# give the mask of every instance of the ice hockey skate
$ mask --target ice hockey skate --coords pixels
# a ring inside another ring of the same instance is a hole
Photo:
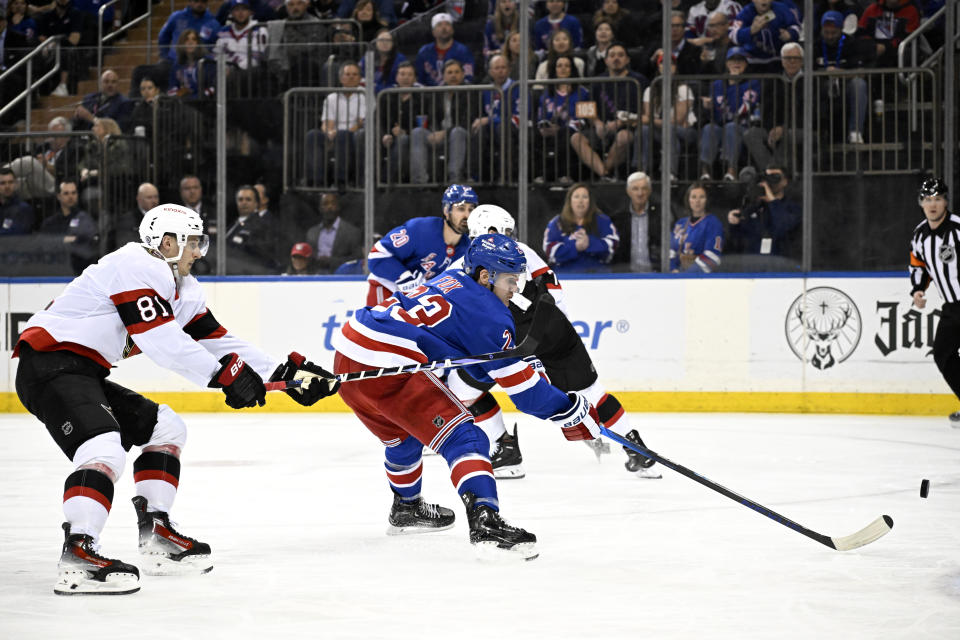
[[[960,411],[951,413],[948,417],[949,421],[951,427],[956,428],[960,428]]]
[[[138,567],[113,559],[108,559],[101,555],[91,536],[84,534],[71,534],[70,524],[65,522],[62,526],[65,536],[61,558],[58,565],[59,575],[53,591],[59,595],[121,595],[134,593],[140,590]]]
[[[147,512],[147,499],[136,495],[132,500],[138,516],[139,536],[139,547],[143,572],[150,576],[169,575],[191,575],[207,573],[213,569],[210,545],[181,534],[173,527],[166,512]]]
[[[525,471],[522,464],[522,456],[519,448],[516,422],[512,435],[505,431],[497,441],[497,448],[491,458],[491,462],[495,479],[519,479],[525,477]]]
[[[454,527],[455,515],[453,511],[439,505],[426,503],[420,498],[411,502],[402,502],[399,494],[394,493],[393,504],[388,519],[389,524],[386,535],[401,535],[423,533],[446,530]]]
[[[623,448],[628,457],[625,467],[627,471],[633,473],[636,477],[646,479],[659,479],[663,477],[657,469],[652,468],[655,463],[655,461],[623,446]],[[642,447],[646,447],[636,430],[630,430],[624,437],[628,440]]]
[[[497,555],[503,553],[516,555],[525,560],[532,560],[538,557],[539,553],[535,545],[537,539],[535,535],[517,527],[512,526],[505,522],[497,511],[484,504],[474,507],[475,499],[474,494],[467,492],[461,496],[466,508],[470,532],[470,542],[478,548],[483,556],[489,551]]]

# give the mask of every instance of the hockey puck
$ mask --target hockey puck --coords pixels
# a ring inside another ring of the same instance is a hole
[[[927,498],[929,491],[929,479],[923,479],[921,483],[920,490],[920,498]]]

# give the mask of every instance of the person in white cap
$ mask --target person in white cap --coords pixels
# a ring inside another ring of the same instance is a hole
[[[443,68],[446,60],[455,59],[461,63],[464,71],[464,83],[469,84],[473,83],[474,69],[474,58],[469,48],[464,44],[454,40],[453,17],[447,13],[436,13],[431,20],[431,26],[434,42],[421,47],[416,57],[415,66],[419,82],[425,86],[438,86],[443,85]]]

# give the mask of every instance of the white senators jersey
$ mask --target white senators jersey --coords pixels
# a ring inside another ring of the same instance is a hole
[[[32,316],[20,338],[37,351],[69,350],[91,359],[107,368],[121,359],[142,352],[159,365],[177,373],[200,386],[206,386],[220,367],[218,359],[230,352],[237,353],[265,379],[273,372],[279,361],[246,342],[229,334],[216,320],[207,308],[203,289],[193,276],[183,277],[178,288],[170,265],[139,244],[131,242],[102,258],[70,283],[48,307]]]

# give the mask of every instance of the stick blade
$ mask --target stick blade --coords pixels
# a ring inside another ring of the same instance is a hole
[[[834,548],[840,551],[846,551],[861,547],[873,542],[890,532],[893,526],[893,519],[887,515],[883,515],[859,531],[844,537],[836,537],[830,538]]]

